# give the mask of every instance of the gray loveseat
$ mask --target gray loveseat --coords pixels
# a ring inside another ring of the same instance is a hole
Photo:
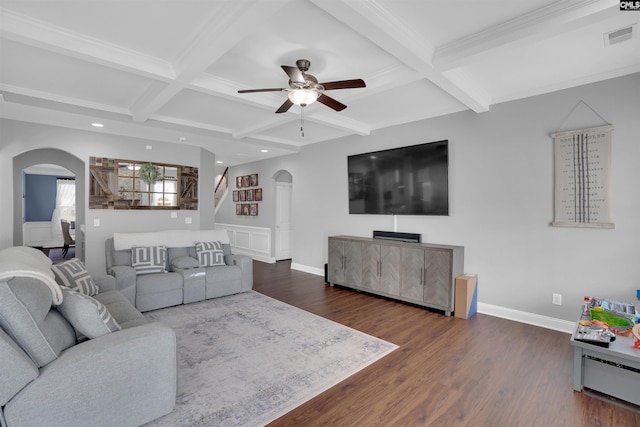
[[[116,278],[116,287],[142,312],[234,294],[251,290],[253,286],[253,269],[252,260],[250,256],[232,254],[226,230],[167,230],[156,232],[134,233],[114,233],[113,237],[105,240],[106,272]],[[212,243],[218,243],[218,259],[214,250],[205,246]],[[214,253],[213,257],[206,257]]]
[[[26,247],[14,247],[0,251],[0,423],[3,427],[28,426],[138,426],[171,412],[175,404],[177,368],[176,363],[176,338],[173,330],[158,323],[150,323],[117,291],[112,277],[84,280],[81,286],[88,285],[98,293],[89,298],[85,293],[58,285],[51,270],[51,261],[38,250]]]

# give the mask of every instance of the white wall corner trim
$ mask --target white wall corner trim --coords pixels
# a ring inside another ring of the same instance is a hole
[[[575,322],[540,315],[490,304],[479,302],[478,301],[477,308],[478,313],[489,315],[545,328],[567,333],[572,334],[575,327]]]

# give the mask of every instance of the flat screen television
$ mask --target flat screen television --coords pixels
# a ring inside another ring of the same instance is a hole
[[[348,156],[349,214],[422,215],[436,215],[445,216],[449,214],[448,199],[448,140],[428,143]]]

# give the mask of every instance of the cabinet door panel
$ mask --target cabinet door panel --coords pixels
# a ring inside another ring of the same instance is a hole
[[[445,307],[449,307],[451,302],[451,279],[452,251],[436,250],[425,250],[425,288],[424,301],[428,303]]]
[[[343,259],[344,254],[343,247],[343,241],[336,239],[329,239],[328,252],[328,280],[332,283],[343,283],[345,278],[344,276]]]
[[[380,291],[379,265],[381,258],[381,249],[379,245],[363,243],[362,248],[363,267],[362,278],[362,287],[365,289]]]
[[[401,257],[402,277],[400,291],[400,295],[413,300],[422,301],[424,293],[422,279],[423,279],[424,257],[424,248],[403,248],[401,250]]]
[[[344,248],[345,264],[344,275],[346,284],[356,286],[361,286],[362,280],[362,245],[360,242],[344,241]]]
[[[380,290],[391,295],[400,295],[401,250],[399,247],[383,245],[380,250]]]

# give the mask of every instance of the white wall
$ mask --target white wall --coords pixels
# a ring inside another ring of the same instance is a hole
[[[0,198],[3,202],[3,207],[0,211],[0,248],[13,246],[13,208],[11,183],[13,179],[12,174],[12,158],[19,154],[39,148],[54,147],[72,154],[85,162],[85,200],[89,200],[88,192],[89,174],[89,157],[94,156],[177,164],[198,167],[202,178],[199,182],[199,209],[172,211],[178,213],[177,218],[170,218],[170,211],[116,210],[86,209],[85,226],[85,262],[91,274],[105,274],[104,240],[116,232],[129,232],[152,231],[164,229],[190,229],[213,228],[214,220],[213,202],[215,159],[215,155],[199,147],[181,145],[177,150],[177,145],[160,142],[55,127],[0,119],[0,181],[7,184],[0,186]],[[187,217],[192,218],[192,223],[188,225],[184,222]],[[96,219],[100,219],[100,226],[95,228],[94,223]],[[146,145],[151,145],[153,149],[147,149]]]
[[[493,106],[490,112],[479,114],[466,112],[377,131],[366,137],[352,137],[302,148],[300,153],[231,169],[231,175],[257,172],[270,178],[277,170],[286,169],[293,174],[293,263],[321,272],[327,259],[327,236],[341,234],[370,237],[373,230],[394,230],[393,216],[348,215],[347,155],[445,139],[450,140],[450,217],[397,216],[397,231],[421,233],[425,242],[465,246],[465,271],[479,275],[479,302],[569,321],[575,320],[583,297],[589,295],[635,301],[635,290],[640,288],[640,277],[634,269],[640,255],[640,139],[640,73],[599,83]],[[553,221],[554,179],[552,132],[604,124],[599,115],[616,127],[613,133],[613,216],[616,229],[557,228],[549,225]],[[563,306],[552,306],[552,293],[563,294]],[[582,100],[598,114],[581,104],[570,116],[571,110]]]

